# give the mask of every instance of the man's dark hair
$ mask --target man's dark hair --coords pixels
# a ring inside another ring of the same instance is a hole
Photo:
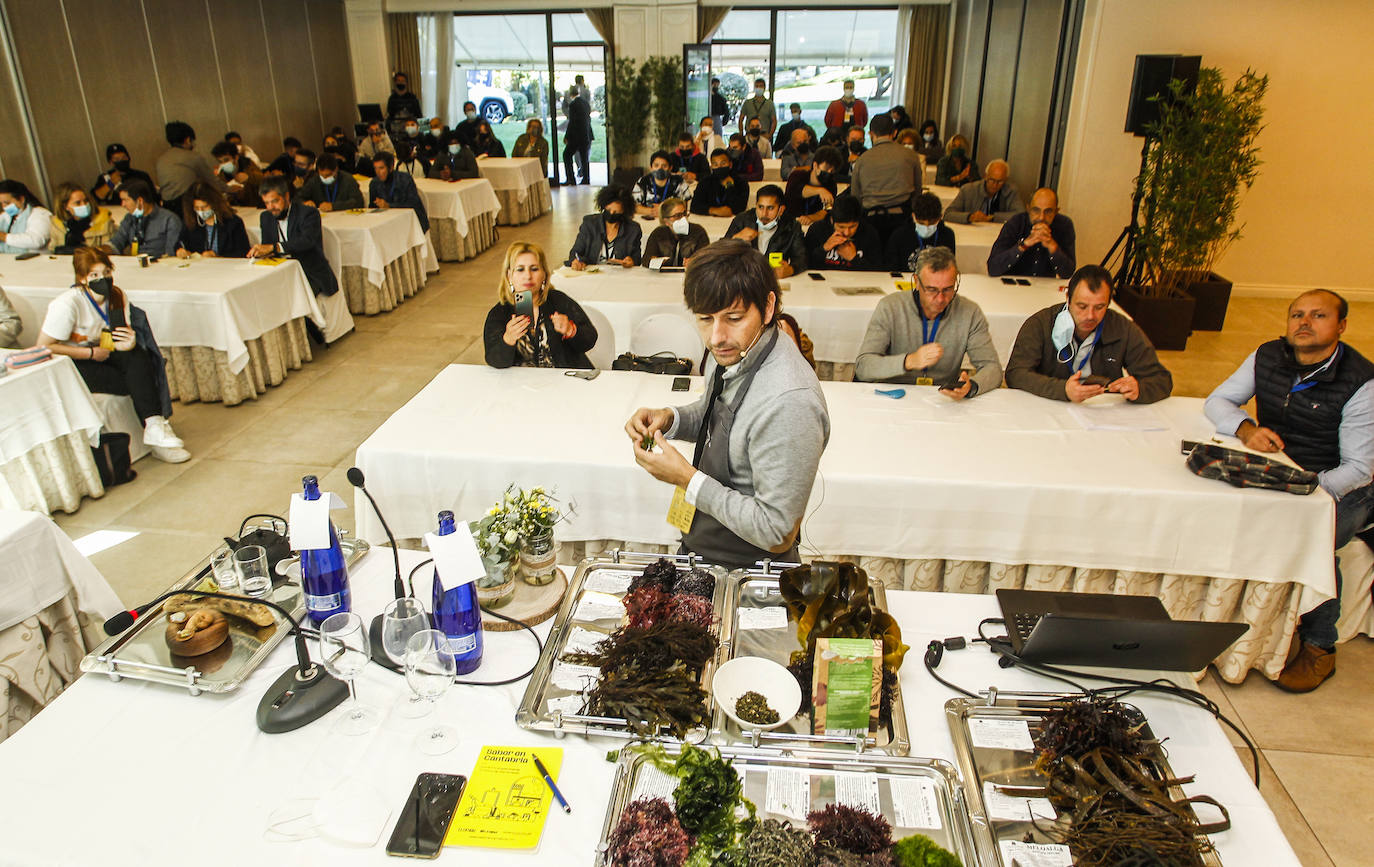
[[[135,178],[122,186],[121,191],[127,193],[130,197],[131,201],[136,201],[140,199],[151,204],[156,204],[157,200],[152,188],[147,182],[139,178]]]
[[[1331,290],[1322,288],[1316,288],[1301,293],[1298,298],[1308,295],[1317,294],[1323,294],[1336,299],[1338,311],[1338,320],[1343,321],[1348,317],[1349,305],[1346,299],[1339,294]],[[1297,297],[1289,306],[1291,310],[1292,303],[1296,303]]]
[[[776,297],[778,292],[777,279],[765,256],[749,243],[739,239],[723,239],[705,246],[689,260],[684,278],[684,299],[687,307],[696,315],[713,314],[731,307],[738,301],[758,309],[766,317],[770,293]]]
[[[310,163],[314,163],[318,155],[314,151],[307,148],[302,147],[297,150],[296,156],[304,156],[308,159]]]
[[[237,157],[238,153],[237,147],[231,141],[226,140],[215,143],[212,147],[210,152],[212,157],[218,158],[226,156]]]
[[[743,147],[746,143],[746,138],[740,133],[737,132],[730,135],[728,141],[729,144],[739,143]]]
[[[466,101],[462,107],[465,114],[470,105],[475,111],[476,107],[474,102]]]
[[[285,174],[291,174],[294,170],[294,160],[289,156],[282,154],[272,160],[265,171],[268,173],[275,171]]]
[[[767,184],[759,189],[755,196],[756,201],[766,196],[773,197],[778,205],[784,204],[784,193],[781,187],[775,184]]]
[[[754,82],[754,86],[762,85],[766,86],[766,80],[763,78],[756,78]]]
[[[110,161],[114,154],[119,153],[124,153],[127,157],[128,153],[127,147],[120,143],[112,143],[107,146],[105,153],[107,161]]]
[[[1069,279],[1066,294],[1066,300],[1071,301],[1077,286],[1086,283],[1088,290],[1094,293],[1099,292],[1105,287],[1108,291],[1109,302],[1114,292],[1113,279],[1111,273],[1105,268],[1100,265],[1090,264],[1078,268]]]
[[[231,130],[225,133],[223,140],[228,141],[234,138],[242,139],[241,135],[236,131]]]
[[[302,145],[301,141],[297,138],[292,136],[288,136],[283,139],[283,145],[284,149],[287,148],[295,147],[299,149]]]
[[[404,78],[408,81],[408,75],[406,72],[397,70],[393,75],[393,82],[400,78]]]
[[[848,195],[837,197],[832,205],[830,217],[832,224],[843,223],[856,223],[862,221],[862,207],[858,199]]]
[[[912,199],[912,214],[914,218],[921,220],[937,220],[941,218],[943,211],[943,206],[938,196],[932,193],[920,193]]]
[[[714,132],[714,120],[712,116],[708,115],[702,117],[698,124],[699,127],[701,123],[709,120],[712,121],[713,127]]]
[[[165,136],[168,143],[173,146],[180,146],[187,138],[194,139],[196,136],[194,130],[190,125],[180,121],[171,121],[165,125]]]
[[[441,139],[442,144],[446,147],[452,143],[456,143],[463,144],[462,139],[456,131],[450,130],[443,133]]]
[[[290,182],[285,176],[270,176],[265,178],[258,184],[258,192],[260,197],[265,195],[270,192],[275,192],[289,203],[290,199]]]
[[[789,105],[789,111],[794,110],[801,111],[801,106],[798,102],[794,102]]]
[[[826,145],[819,148],[816,152],[813,161],[816,164],[825,164],[830,166],[834,169],[844,165],[845,161],[836,147]]]
[[[710,84],[718,84],[720,83],[720,79],[716,77],[712,77]]]
[[[865,129],[862,125],[856,123],[851,125],[847,128],[845,133],[846,139],[855,132],[860,133],[861,140]]]
[[[316,161],[316,167],[317,171],[322,170],[337,171],[340,164],[339,158],[335,154],[329,153],[325,153],[320,155]]]
[[[694,140],[692,135],[688,132],[684,132],[679,134],[678,139],[678,143],[680,144],[685,141],[687,142],[691,142]]]
[[[384,126],[380,121],[370,121],[367,125],[366,130],[368,135],[371,135],[374,129],[375,128],[378,133],[385,133]]]
[[[24,183],[10,179],[0,180],[0,193],[7,194],[16,199],[22,198],[26,204],[30,204],[34,202],[34,196]]]
[[[658,150],[652,154],[649,161],[649,165],[652,166],[653,162],[658,159],[662,159],[666,162],[672,163],[671,162],[669,155],[665,150]]]
[[[595,201],[598,210],[603,210],[610,204],[614,202],[620,202],[622,207],[622,213],[629,215],[634,214],[634,202],[629,190],[615,185],[609,185],[598,191]]]
[[[869,129],[872,134],[879,136],[891,136],[894,130],[894,123],[889,113],[883,113],[875,116],[869,123]]]
[[[710,154],[710,158],[714,159],[715,157],[720,156],[724,157],[728,159],[730,155],[726,149],[722,148],[715,148]]]
[[[382,151],[373,156],[373,163],[382,162],[389,171],[393,169],[395,164],[395,160],[392,154],[386,151]]]

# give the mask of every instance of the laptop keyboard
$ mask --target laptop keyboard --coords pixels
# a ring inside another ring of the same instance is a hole
[[[1010,619],[1008,625],[1016,635],[1021,643],[1027,641],[1031,633],[1036,625],[1044,615],[1040,613],[1023,613],[1014,614]]]

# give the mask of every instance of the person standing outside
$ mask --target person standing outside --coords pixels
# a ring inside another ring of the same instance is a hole
[[[591,143],[594,138],[590,120],[590,105],[586,99],[582,97],[575,86],[569,89],[565,110],[567,121],[564,136],[563,159],[567,184],[590,184],[589,173],[589,154]],[[574,170],[574,160],[581,174],[579,179]]]
[[[831,102],[827,109],[824,120],[827,130],[841,130],[847,127],[855,126],[866,128],[868,120],[868,111],[865,101],[855,98],[855,82],[848,78],[842,83],[843,91],[841,97]]]

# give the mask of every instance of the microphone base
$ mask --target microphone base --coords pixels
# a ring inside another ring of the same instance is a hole
[[[384,616],[379,614],[371,621],[369,629],[370,655],[373,663],[395,672],[402,672],[403,668],[394,662],[386,652],[383,640],[382,629]]]
[[[294,666],[285,671],[271,686],[259,704],[256,715],[257,727],[265,733],[282,733],[295,730],[321,718],[348,698],[349,691],[346,683],[331,676],[318,663],[310,667],[310,676],[302,678],[298,668]]]

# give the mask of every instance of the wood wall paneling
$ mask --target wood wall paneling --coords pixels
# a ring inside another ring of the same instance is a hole
[[[357,117],[344,3],[339,0],[306,0],[313,46],[316,78],[318,83],[325,130],[338,124],[350,132]],[[322,141],[306,142],[310,148],[319,152]]]
[[[1063,0],[1028,0],[1021,36],[1021,52],[1018,66],[1010,137],[1006,157],[1010,164],[1012,178],[1027,201],[1039,182],[1044,154],[1045,135],[1053,107],[1051,102],[1055,72],[1054,61],[1059,43],[1063,11]]]
[[[258,4],[241,0],[208,0],[212,20],[215,24],[215,38],[222,85],[229,110],[228,128],[239,132],[245,141],[266,162],[281,154],[282,133],[278,123],[268,63],[267,43]]]
[[[993,0],[990,12],[992,18],[983,84],[983,94],[977,142],[972,143],[981,168],[993,159],[1006,157],[1009,138],[1014,84],[1017,70],[1017,53],[1020,40],[1022,11],[1024,0]]]
[[[262,5],[267,14],[266,25],[280,120],[284,133],[315,144],[309,146],[317,152],[324,130],[310,49],[310,36],[304,0],[272,0]]]
[[[224,94],[216,67],[210,19],[203,0],[143,0],[168,119],[186,122],[196,130],[197,149],[208,157],[210,149],[227,132]]]
[[[38,194],[42,195],[36,157],[30,139],[25,130],[20,92],[12,66],[7,44],[0,44],[0,176],[9,177],[21,180]]]

